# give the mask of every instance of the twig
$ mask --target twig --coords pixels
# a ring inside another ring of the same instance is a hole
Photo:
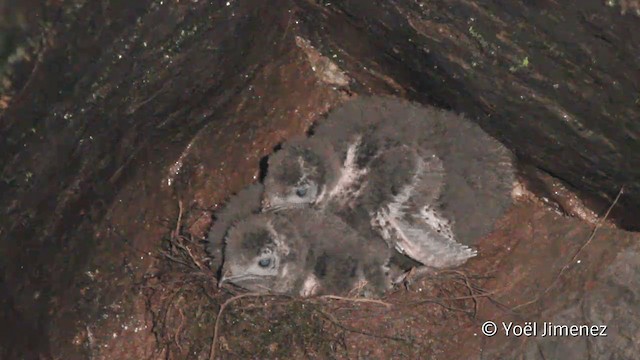
[[[288,33],[292,18],[294,15],[294,11],[290,9],[290,13],[285,30],[281,39],[280,40],[281,47],[284,45],[282,45]]]
[[[178,236],[173,239],[174,240],[172,244],[184,252],[196,266],[199,270],[204,271],[206,271],[206,269],[197,258],[193,253],[189,247],[183,243],[183,241],[187,241],[191,242],[189,239],[183,236]]]
[[[507,288],[501,288],[488,291],[475,285],[472,279],[481,278],[486,278],[488,277],[470,276],[465,272],[458,270],[438,270],[433,275],[432,280],[441,279],[443,280],[452,279],[457,283],[459,283],[467,289],[469,295],[446,297],[440,297],[428,298],[413,302],[401,303],[404,305],[418,305],[426,303],[433,303],[441,306],[447,309],[465,312],[474,317],[478,310],[479,302],[479,298],[487,298],[492,301],[495,301],[490,297],[497,293],[503,292]],[[473,304],[473,310],[469,311],[462,309],[454,308],[444,304],[445,301],[458,301],[460,300],[472,300]]]
[[[178,217],[177,219],[175,231],[173,237],[178,237],[180,233],[180,229],[182,218],[183,212],[183,208],[182,201],[180,200],[178,201],[179,211]]]
[[[161,326],[162,333],[158,339],[163,341],[166,347],[168,352],[170,352],[169,348],[170,344],[170,336],[166,330],[170,312],[178,296],[181,295],[182,291],[181,289],[176,290],[178,291],[173,292],[169,295],[166,296],[170,298],[165,308],[164,314],[160,320],[160,313],[158,313],[159,318],[158,319],[158,326]],[[161,297],[162,303],[167,298]],[[179,309],[178,307],[175,308]]]
[[[325,295],[318,297],[322,299],[336,300],[353,302],[358,303],[371,303],[381,305],[387,307],[392,307],[392,304],[381,300],[362,298],[357,298],[345,297],[333,295]]]
[[[477,314],[478,308],[478,297],[476,297],[480,294],[482,294],[486,291],[481,290],[478,294],[476,291],[473,285],[467,275],[463,273],[461,273],[463,280],[464,285],[465,285],[469,292],[469,296],[471,296],[474,305],[473,308],[473,317],[475,318]]]
[[[223,303],[220,308],[215,322],[214,329],[214,333],[211,345],[209,359],[214,360],[215,358],[216,347],[219,335],[220,320],[224,311],[228,305],[235,301],[239,300],[243,298],[252,297],[273,297],[275,296],[290,297],[286,295],[271,294],[251,293],[245,293],[230,298]]]
[[[527,302],[514,306],[511,310],[515,310],[532,304],[537,302],[553,288],[555,287],[566,270],[575,262],[578,257],[582,252],[591,242],[594,238],[597,232],[604,221],[606,221],[612,210],[619,200],[622,194],[623,194],[624,186],[622,186],[614,200],[606,212],[603,218],[600,219],[596,224],[589,237],[582,245],[573,256],[570,261],[566,263],[557,275],[552,283],[540,294],[533,299]]]
[[[443,298],[432,298],[424,299],[414,302],[406,304],[410,304],[417,305],[426,302],[446,301],[469,300],[476,300],[482,297],[489,297],[504,290],[504,288],[498,289],[488,292],[476,293],[469,295],[453,297]]]
[[[181,353],[183,350],[179,340],[179,337],[184,324],[185,317],[182,308],[178,308],[181,319],[180,323],[174,335],[174,340]],[[179,298],[178,303],[180,300]]]
[[[395,337],[375,334],[365,331],[352,328],[344,325],[339,321],[331,314],[321,309],[314,309],[319,313],[328,319],[331,323],[340,328],[346,331],[372,337],[391,340],[402,342],[407,342],[407,340],[399,337]]]
[[[186,250],[189,256],[193,261],[195,263],[199,270],[204,271],[206,271],[206,269],[200,262],[192,252],[190,248],[189,247],[185,245]]]
[[[214,327],[214,333],[211,346],[209,360],[215,360],[217,342],[219,337],[220,327],[222,316],[225,310],[231,303],[244,298],[251,297],[282,297],[290,299],[294,301],[301,300],[293,298],[289,295],[283,294],[246,293],[245,293],[231,297],[222,304],[218,312]],[[330,314],[314,306],[315,310],[327,318],[330,322],[344,330],[369,336],[399,341],[407,341],[404,339],[379,335],[356,329],[350,328],[342,324],[338,321]],[[319,296],[320,299],[325,299],[347,301],[356,302],[373,303],[389,307],[393,305],[380,300],[360,298],[352,298],[330,295]]]
[[[620,189],[616,197],[607,211],[604,216],[602,220],[597,223],[588,239],[580,248],[575,254],[570,262],[565,265],[562,270],[561,273],[567,269],[577,258],[587,245],[592,241],[601,225],[608,217],[613,208],[619,200],[623,192],[624,186],[620,188]]]
[[[170,254],[166,251],[161,251],[161,252],[166,258],[182,265],[186,267],[190,267],[191,265],[182,260],[175,257]]]
[[[179,211],[174,230],[171,231],[169,242],[170,247],[168,251],[160,251],[164,256],[170,260],[182,265],[193,270],[198,270],[202,273],[206,274],[210,274],[211,272],[203,263],[201,260],[188,244],[197,245],[190,236],[185,236],[180,233],[181,229],[184,211],[183,204],[180,199],[178,202]]]
[[[461,312],[471,316],[470,311],[465,308],[461,308],[448,305],[445,302],[437,300],[425,300],[421,302],[424,303],[432,303],[436,305],[438,305],[447,310],[454,312]]]
[[[368,283],[369,282],[365,280],[363,281],[359,281],[356,287],[349,291],[348,296],[351,297],[355,297],[356,295],[361,293]]]

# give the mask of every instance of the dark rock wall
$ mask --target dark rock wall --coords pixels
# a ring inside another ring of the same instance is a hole
[[[167,191],[161,192],[171,175],[171,165],[179,161],[181,152],[209,124],[218,123],[218,131],[227,137],[222,144],[213,136],[202,144],[219,154],[231,142],[249,143],[245,135],[256,123],[232,120],[241,98],[250,98],[247,87],[263,68],[278,62],[289,49],[262,45],[281,38],[285,24],[277,25],[285,15],[252,2],[228,8],[224,1],[176,4],[159,1],[127,1],[65,2],[46,36],[40,57],[0,120],[2,139],[0,143],[0,253],[2,257],[2,309],[15,327],[2,343],[32,355],[70,346],[80,317],[101,315],[100,309],[111,301],[107,295],[131,289],[115,281],[129,260],[111,260],[100,267],[110,282],[85,299],[81,293],[87,285],[87,271],[96,271],[94,258],[107,251],[114,254],[129,250],[128,259],[147,253],[136,239],[138,232],[148,232],[146,247],[159,249],[162,234],[155,231],[173,212],[177,203],[171,196],[186,187],[196,166],[185,166]],[[242,164],[232,159],[248,156],[236,148],[233,157],[227,157],[234,167]],[[124,215],[128,224],[120,228],[114,225]],[[3,358],[18,356],[9,351]],[[270,25],[266,29],[259,25],[263,22]]]

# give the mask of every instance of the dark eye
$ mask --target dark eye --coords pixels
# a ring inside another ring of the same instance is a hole
[[[271,263],[271,258],[262,258],[264,259],[260,259],[258,263],[259,266],[264,268],[268,267]]]
[[[307,188],[305,187],[301,187],[296,190],[296,195],[299,197],[304,197],[307,193]]]

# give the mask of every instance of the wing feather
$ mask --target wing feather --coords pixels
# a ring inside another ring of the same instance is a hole
[[[398,251],[427,266],[438,268],[450,267],[459,265],[477,254],[475,250],[459,243],[455,239],[450,221],[444,218],[433,205],[437,199],[443,187],[444,171],[441,160],[433,155],[426,157],[417,155],[415,171],[410,183],[406,184],[398,194],[394,196],[391,202],[381,207],[372,217],[372,224],[379,232],[386,241]]]

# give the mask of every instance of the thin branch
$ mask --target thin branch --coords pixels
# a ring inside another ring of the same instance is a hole
[[[314,309],[319,313],[328,319],[331,323],[340,328],[346,331],[372,337],[391,340],[401,342],[407,342],[407,340],[399,337],[395,337],[383,335],[380,335],[357,329],[349,327],[344,325],[339,321],[331,314],[321,309]]]
[[[222,317],[223,313],[227,306],[236,301],[244,298],[251,297],[290,297],[286,295],[271,294],[251,293],[245,293],[230,298],[225,301],[221,306],[218,312],[214,327],[214,333],[211,345],[209,359],[214,360],[216,353],[216,348],[219,335],[219,330]]]
[[[589,237],[582,245],[573,256],[570,261],[566,263],[557,275],[552,283],[540,294],[533,299],[527,302],[514,306],[511,310],[515,310],[532,304],[537,302],[552,289],[556,286],[563,274],[570,268],[572,264],[574,264],[578,257],[582,252],[591,242],[594,238],[602,223],[606,221],[612,210],[619,200],[624,190],[624,186],[622,186],[614,200],[606,212],[603,218],[600,219],[596,224]]]
[[[180,233],[180,229],[182,218],[183,212],[183,208],[182,201],[180,200],[178,201],[179,211],[178,218],[177,218],[175,230],[174,235],[174,237],[178,237]]]
[[[380,300],[363,298],[359,298],[345,297],[333,295],[324,295],[319,297],[321,299],[337,300],[342,301],[346,301],[358,303],[371,303],[380,305],[388,307],[394,306],[390,303]]]

